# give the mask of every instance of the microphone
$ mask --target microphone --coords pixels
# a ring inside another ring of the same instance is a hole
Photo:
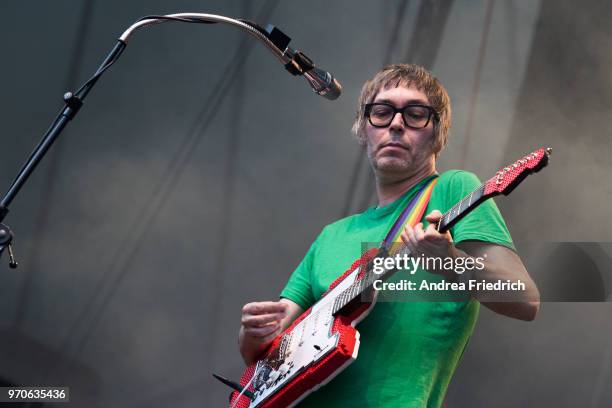
[[[287,46],[292,39],[273,25],[269,24],[264,31],[267,37],[279,50],[283,49],[281,59],[285,64],[286,70],[295,76],[299,75],[303,75],[312,88],[315,93],[329,100],[335,100],[340,96],[342,88],[340,84],[332,74],[319,68],[315,67],[314,62],[301,51],[296,51]]]
[[[305,78],[313,89],[313,91],[329,100],[335,100],[340,96],[342,88],[340,84],[331,73],[327,72],[315,67],[303,73]]]

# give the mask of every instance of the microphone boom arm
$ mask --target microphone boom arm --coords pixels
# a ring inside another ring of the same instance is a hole
[[[295,76],[302,74],[316,93],[330,100],[335,100],[340,96],[341,86],[331,74],[316,67],[310,58],[300,51],[296,51],[287,46],[291,39],[276,27],[269,25],[265,30],[253,23],[245,20],[239,20],[219,15],[196,13],[179,13],[162,16],[147,16],[132,25],[119,37],[119,41],[126,43],[131,35],[137,30],[145,26],[157,24],[169,21],[175,21],[207,23],[224,23],[240,28],[263,43],[284,65],[288,72]]]
[[[260,41],[274,54],[290,73],[294,75],[303,75],[317,93],[329,99],[334,99],[339,96],[340,86],[330,74],[315,67],[311,60],[302,53],[291,49],[288,45],[291,39],[271,24],[265,30],[254,23],[244,20],[239,20],[219,15],[196,13],[178,13],[160,16],[147,16],[140,19],[122,33],[114,47],[92,77],[86,82],[74,93],[68,92],[64,94],[64,106],[20,170],[18,174],[5,194],[0,201],[0,258],[6,248],[10,256],[9,265],[12,269],[17,267],[12,248],[13,233],[9,227],[2,223],[8,214],[10,204],[24,185],[49,149],[61,133],[70,120],[74,118],[82,106],[84,100],[95,84],[106,70],[116,62],[126,47],[129,39],[135,31],[146,26],[172,21],[195,23],[224,23],[238,27]]]
[[[174,21],[194,23],[223,23],[231,25],[241,29],[260,41],[283,63],[288,62],[283,54],[284,50],[280,50],[261,30],[256,24],[240,20],[218,15],[199,13],[178,13],[161,16],[150,16],[144,17],[125,30],[118,40],[126,44],[135,31],[146,26],[159,24],[170,21]]]

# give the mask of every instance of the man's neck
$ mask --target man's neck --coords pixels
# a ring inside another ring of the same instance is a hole
[[[436,173],[435,166],[425,168],[422,170],[403,178],[399,178],[396,180],[381,180],[381,178],[377,177],[376,182],[376,188],[378,200],[378,207],[384,206],[393,202],[425,178]]]

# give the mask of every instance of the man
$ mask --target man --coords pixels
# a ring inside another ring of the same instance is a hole
[[[358,359],[328,384],[306,398],[300,406],[438,407],[442,404],[448,384],[475,325],[480,303],[498,313],[523,320],[533,320],[539,308],[538,291],[516,253],[504,222],[492,199],[485,202],[444,234],[434,228],[441,215],[481,184],[473,174],[462,171],[452,170],[439,175],[426,210],[425,222],[404,229],[401,239],[411,252],[426,257],[484,259],[484,269],[467,271],[459,277],[454,271],[434,270],[416,272],[455,282],[473,280],[490,282],[511,280],[525,283],[525,290],[507,301],[495,301],[495,293],[473,292],[471,300],[450,302],[378,302],[366,319],[359,324],[361,343]],[[450,100],[446,91],[436,78],[420,66],[402,64],[385,67],[363,86],[353,130],[366,152],[375,175],[378,206],[325,227],[289,280],[278,302],[257,302],[244,305],[239,339],[241,352],[247,364],[254,362],[269,343],[298,316],[319,299],[333,281],[345,271],[360,254],[363,243],[381,242],[403,209],[425,183],[436,175],[436,158],[446,143],[451,120]]]

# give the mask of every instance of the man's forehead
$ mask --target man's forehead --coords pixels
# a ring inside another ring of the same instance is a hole
[[[395,86],[381,87],[374,97],[374,102],[385,101],[397,101],[399,102],[416,101],[424,103],[428,103],[428,98],[422,91],[411,85],[399,85]]]

